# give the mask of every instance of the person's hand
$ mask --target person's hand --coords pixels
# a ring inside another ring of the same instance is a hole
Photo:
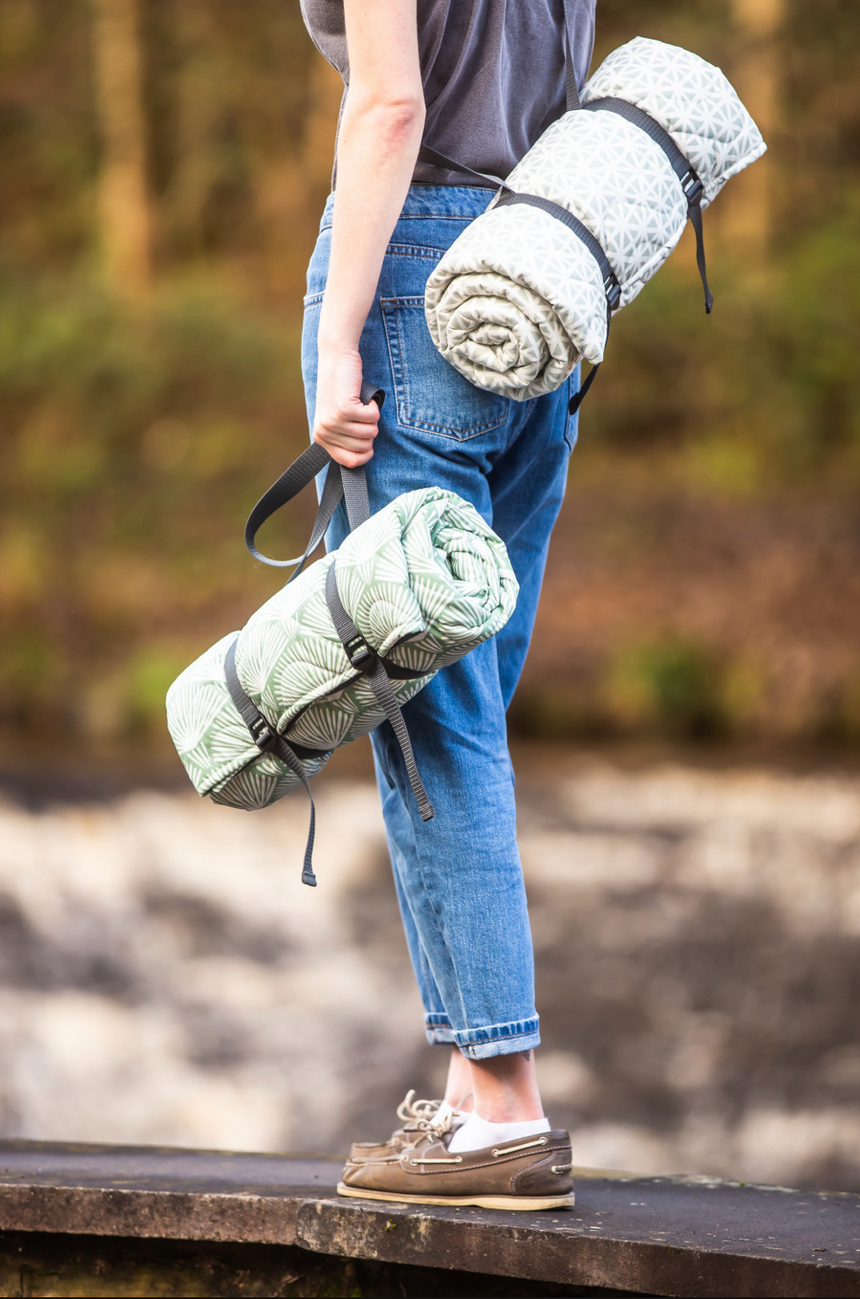
[[[321,349],[318,362],[316,407],[313,434],[313,440],[323,446],[335,461],[348,468],[354,468],[367,463],[373,455],[373,442],[378,432],[379,406],[374,402],[364,405],[359,396],[362,380],[362,364],[358,351],[327,352]]]

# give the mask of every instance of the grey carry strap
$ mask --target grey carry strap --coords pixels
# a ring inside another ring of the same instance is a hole
[[[580,98],[577,84],[573,51],[574,8],[575,0],[564,0],[564,9],[565,29],[564,33],[565,51],[565,80],[566,112],[573,111],[580,108]]]
[[[349,469],[332,460],[323,448],[315,443],[290,466],[256,504],[246,523],[245,542],[253,556],[272,566],[298,565],[288,581],[294,580],[323,536],[341,499],[345,502],[350,532],[370,518],[369,500],[365,467]],[[405,721],[391,684],[392,679],[415,681],[427,673],[411,671],[378,654],[363,637],[345,609],[338,593],[334,560],[327,572],[325,594],[330,614],[350,664],[358,674],[366,676],[373,693],[383,709],[397,739],[422,821],[432,819],[434,812],[419,775]],[[228,648],[223,667],[229,694],[260,753],[274,753],[301,781],[310,799],[310,820],[301,881],[315,887],[312,857],[315,833],[315,808],[308,777],[301,759],[327,756],[328,751],[302,747],[278,732],[242,687],[235,664],[238,636]],[[288,561],[271,560],[259,552],[254,541],[258,530],[269,517],[298,494],[324,467],[329,466],[310,540],[303,555]],[[364,405],[375,399],[381,410],[386,394],[371,384],[363,383],[359,397]]]
[[[252,509],[245,526],[245,544],[253,557],[272,567],[296,567],[288,581],[294,580],[303,569],[305,564],[322,540],[340,501],[344,499],[351,529],[370,516],[364,469],[349,469],[332,460],[327,451],[317,443],[312,443],[264,494]],[[308,545],[301,556],[283,560],[272,559],[261,553],[256,544],[256,535],[265,522],[300,493],[327,466],[328,470]],[[366,405],[375,400],[381,411],[385,395],[382,389],[363,381],[360,392],[360,401]]]

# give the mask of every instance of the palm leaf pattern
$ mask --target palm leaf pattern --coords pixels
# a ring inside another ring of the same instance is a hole
[[[401,705],[419,691],[442,665],[452,663],[501,629],[513,611],[519,589],[504,545],[470,504],[451,492],[433,486],[401,495],[351,534],[336,553],[320,559],[255,612],[238,636],[236,668],[243,687],[276,729],[298,743],[324,752],[304,764],[310,776],[320,770],[335,747],[364,735],[383,720],[383,713],[365,677],[356,677],[331,620],[324,596],[326,570],[336,557],[339,593],[348,613],[370,645],[422,677],[392,684]],[[224,658],[237,633],[230,633],[205,652],[176,679],[167,695],[168,726],[181,760],[198,792],[226,805],[251,810],[276,802],[300,782],[273,754],[259,754],[231,700],[224,677]]]

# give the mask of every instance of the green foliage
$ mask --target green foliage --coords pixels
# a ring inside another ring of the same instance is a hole
[[[721,729],[720,676],[718,666],[706,648],[677,639],[666,638],[620,647],[608,662],[605,689],[610,713],[625,729],[661,731],[676,737],[683,736],[701,738],[713,735]]]
[[[168,287],[146,308],[118,304],[84,280],[54,280],[41,286],[9,280],[0,299],[0,411],[6,431],[0,450],[3,522],[0,526],[0,602],[8,632],[0,646],[0,671],[8,685],[6,722],[62,715],[74,727],[105,735],[153,725],[163,712],[163,690],[216,619],[219,603],[244,607],[243,587],[263,598],[273,587],[248,561],[241,543],[241,522],[260,489],[301,447],[308,436],[297,372],[297,328],[268,318],[217,286]],[[296,519],[286,545],[296,544],[303,524]],[[62,700],[74,696],[73,716]]]
[[[770,482],[860,474],[860,384],[856,357],[860,354],[860,250],[855,235],[859,198],[825,225],[800,237],[764,274],[749,275],[728,248],[712,258],[716,303],[711,317],[704,317],[689,240],[629,308],[620,314],[612,332],[605,370],[589,404],[586,446],[637,448],[669,443],[680,447],[694,481],[745,495]]]

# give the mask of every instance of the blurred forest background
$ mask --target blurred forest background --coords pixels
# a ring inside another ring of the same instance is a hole
[[[163,692],[177,670],[272,593],[272,575],[247,559],[240,533],[249,505],[302,447],[307,435],[298,364],[303,276],[328,184],[341,82],[313,50],[293,0],[0,0],[0,120],[5,180],[0,222],[0,572],[2,733],[19,754],[61,732],[66,750],[167,752]],[[860,245],[860,81],[856,75],[860,9],[852,0],[599,0],[596,59],[637,32],[683,44],[725,68],[771,145],[766,159],[730,184],[704,219],[715,313],[704,317],[690,236],[615,328],[607,366],[586,405],[534,650],[512,718],[515,731],[543,738],[656,736],[756,743],[772,749],[826,742],[847,754],[860,742]],[[282,524],[285,546],[304,537],[311,501]]]

